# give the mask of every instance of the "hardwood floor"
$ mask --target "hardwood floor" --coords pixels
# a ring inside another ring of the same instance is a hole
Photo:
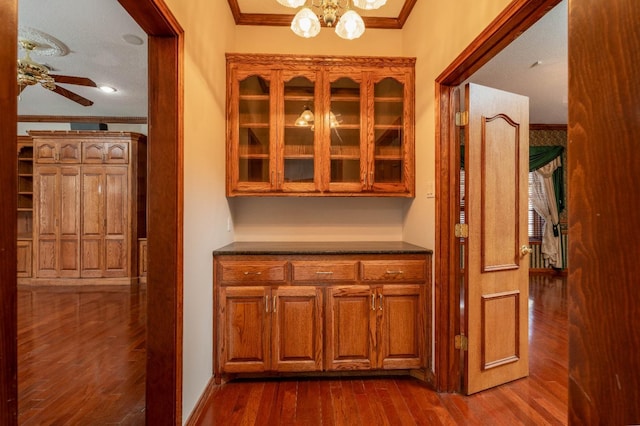
[[[73,287],[20,287],[18,291],[18,363],[19,425],[99,425],[108,424],[141,425],[145,424],[145,356],[146,291],[120,287],[77,286]]]
[[[542,275],[530,277],[530,377],[468,397],[456,394],[437,394],[410,377],[333,379],[242,380],[216,386],[197,425],[281,424],[286,425],[436,425],[444,424],[493,425],[556,425],[567,424],[567,363],[568,359],[566,279]],[[145,425],[144,412],[146,292],[124,288],[95,287],[35,288],[21,287],[18,293],[19,425],[101,425],[110,424]]]
[[[408,377],[253,380],[232,381],[215,387],[196,425],[452,425],[456,424],[475,425],[562,425],[567,423],[567,366],[568,360],[566,278],[540,275],[530,278],[530,376],[468,397],[457,394],[440,394],[433,392],[416,380]]]

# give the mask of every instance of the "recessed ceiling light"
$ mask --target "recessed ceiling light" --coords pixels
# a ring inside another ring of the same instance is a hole
[[[103,85],[98,87],[100,88],[99,89],[104,92],[107,93],[113,93],[117,91],[118,90],[114,88],[109,86]]]
[[[144,43],[143,39],[135,35],[131,34],[124,34],[122,37],[124,41],[125,41],[130,44],[135,45],[141,45]]]

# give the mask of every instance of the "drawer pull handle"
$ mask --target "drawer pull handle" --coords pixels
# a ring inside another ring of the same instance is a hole
[[[382,311],[383,309],[383,295],[381,294],[379,294],[379,310]]]
[[[245,276],[248,275],[252,274],[255,275],[261,275],[261,273],[259,270],[258,272],[244,271],[243,273]]]
[[[265,298],[265,312],[269,313],[269,306],[270,308],[269,301],[269,295],[266,295]]]
[[[272,312],[275,313],[277,312],[277,295],[275,295],[274,297],[273,295],[272,301],[273,303]]]
[[[387,269],[386,274],[393,275],[397,275],[402,274],[405,272],[402,270],[388,270]]]
[[[374,312],[376,308],[375,307],[375,295],[373,292],[371,295],[371,308]]]
[[[335,272],[331,271],[316,271],[316,274],[321,275],[331,275]]]

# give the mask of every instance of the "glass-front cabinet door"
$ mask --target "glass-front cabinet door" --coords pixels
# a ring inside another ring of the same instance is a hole
[[[406,122],[411,114],[407,100],[405,82],[402,78],[396,77],[378,76],[374,74],[372,78],[373,94],[373,112],[369,111],[368,117],[373,121],[369,126],[372,126],[373,140],[370,146],[370,154],[369,187],[372,191],[391,192],[408,192],[407,184],[411,169],[407,163],[412,160],[408,155],[407,143],[409,143]]]
[[[229,105],[230,109],[228,129],[230,133],[228,136],[229,140],[227,165],[228,189],[240,192],[270,192],[275,184],[275,172],[276,166],[272,153],[275,147],[275,126],[273,120],[275,109],[275,100],[273,94],[273,72],[269,70],[262,71],[258,70],[236,71],[231,83],[232,101]]]
[[[366,145],[363,137],[362,108],[362,73],[355,73],[349,77],[342,74],[329,73],[329,107],[325,119],[325,137],[329,142],[329,162],[328,185],[329,191],[333,193],[346,192],[361,192],[364,188],[363,182],[366,178],[366,163],[362,160],[366,159]]]
[[[283,112],[280,116],[278,138],[278,156],[276,175],[276,187],[283,192],[319,192],[320,174],[320,168],[317,164],[321,125],[321,117],[318,90],[318,72],[307,68],[307,71],[282,71],[282,106]]]

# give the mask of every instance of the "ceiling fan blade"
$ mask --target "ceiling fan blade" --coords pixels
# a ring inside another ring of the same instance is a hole
[[[61,87],[56,85],[52,91],[57,93],[71,100],[84,106],[89,106],[93,105],[93,102],[79,95]]]
[[[53,78],[56,83],[71,84],[80,85],[84,86],[97,87],[96,83],[91,80],[91,79],[84,77],[67,76],[63,75],[57,75],[49,74],[49,76]]]

